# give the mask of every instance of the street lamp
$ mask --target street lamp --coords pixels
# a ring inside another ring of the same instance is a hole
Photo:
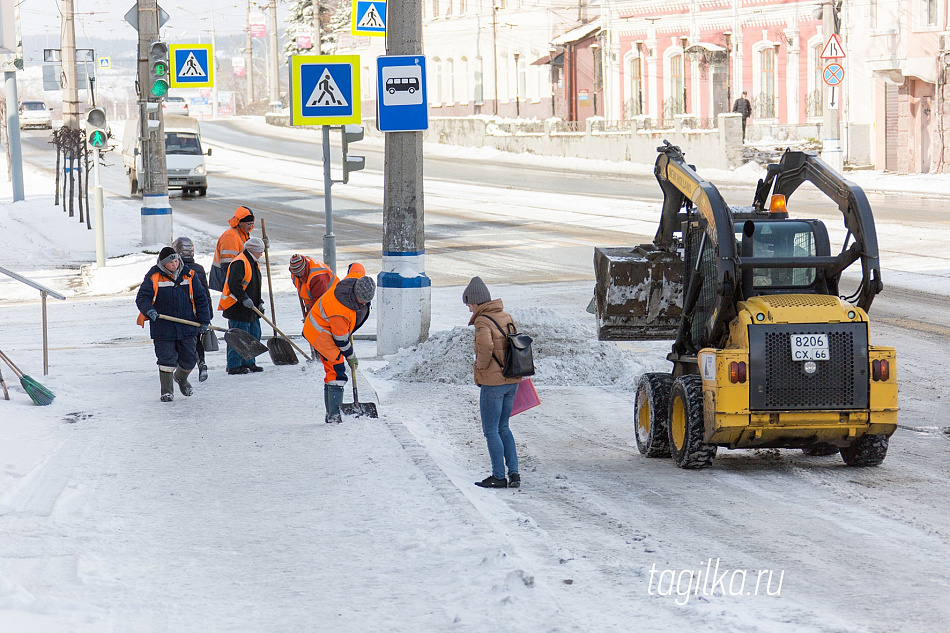
[[[516,100],[516,118],[520,118],[520,68],[519,66],[520,52],[514,52],[513,54],[515,65]]]

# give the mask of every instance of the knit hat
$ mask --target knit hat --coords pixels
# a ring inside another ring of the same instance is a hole
[[[372,277],[364,276],[358,278],[354,285],[354,294],[358,301],[365,303],[371,302],[374,297],[376,289],[376,284]]]
[[[301,275],[307,270],[307,263],[305,258],[298,254],[291,255],[289,268],[290,272],[295,275]]]
[[[186,237],[178,237],[172,244],[173,249],[183,258],[194,258],[194,245],[191,239]]]
[[[164,266],[173,259],[179,257],[178,253],[171,247],[164,247],[160,252],[158,257],[157,262],[160,266]]]
[[[480,277],[477,276],[472,278],[469,284],[463,292],[463,303],[479,305],[491,301],[491,296],[488,289]]]
[[[260,238],[252,237],[245,243],[244,248],[249,251],[258,253],[262,253],[265,249],[263,240]]]

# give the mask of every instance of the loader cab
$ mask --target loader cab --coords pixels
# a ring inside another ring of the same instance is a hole
[[[822,221],[764,217],[765,218],[748,219],[743,223],[736,223],[736,228],[741,229],[738,236],[740,258],[790,259],[802,259],[804,265],[809,258],[830,256],[830,244],[827,231]],[[823,268],[804,267],[758,268],[743,269],[741,273],[741,287],[744,298],[763,295],[798,293],[828,294],[836,292],[836,283],[829,284]]]

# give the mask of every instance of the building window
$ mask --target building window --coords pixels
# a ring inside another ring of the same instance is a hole
[[[684,77],[683,54],[678,54],[671,57],[669,62],[670,68],[670,93],[666,101],[664,108],[664,115],[683,114],[685,110]]]
[[[806,99],[806,117],[820,117],[823,113],[823,71],[824,61],[820,56],[824,45],[820,42],[810,48],[810,56],[809,65],[812,71],[811,81],[809,81],[810,89]]]
[[[453,59],[448,59],[446,63],[447,65],[447,77],[446,77],[448,84],[448,101],[453,104],[456,102],[455,81],[455,68]]]
[[[459,15],[463,15],[467,13],[468,8],[468,4],[467,0],[459,0]]]
[[[473,95],[475,104],[480,105],[484,103],[483,84],[483,66],[484,62],[483,58],[479,56],[475,61],[474,86],[474,91]]]
[[[928,26],[937,26],[938,22],[938,0],[923,0],[926,24]]]
[[[874,29],[878,29],[878,0],[869,0],[869,20],[870,28]]]
[[[431,7],[432,14],[432,18],[439,18],[439,0],[432,0]]]
[[[625,114],[629,117],[638,116],[643,114],[642,88],[642,62],[640,56],[630,60],[628,76],[630,78],[629,87],[629,91],[625,105]]]
[[[755,118],[775,118],[775,48],[770,46],[759,51],[759,93],[755,96],[754,113]]]

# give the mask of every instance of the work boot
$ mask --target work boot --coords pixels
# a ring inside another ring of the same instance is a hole
[[[338,423],[342,422],[340,407],[343,401],[343,386],[337,385],[325,385],[325,395],[327,407],[326,423]]]
[[[203,362],[199,364],[199,382],[205,382],[208,378],[208,366]]]
[[[241,366],[237,367],[228,367],[226,372],[230,375],[241,375],[250,373],[250,369],[245,366]]]
[[[508,488],[520,488],[521,484],[521,479],[519,473],[510,473],[508,480]]]
[[[475,485],[480,487],[487,488],[508,488],[508,481],[503,478],[497,478],[492,475],[479,482],[475,482]]]
[[[247,366],[250,372],[255,373],[259,372],[263,372],[264,370],[263,368],[255,364],[254,364]]]
[[[161,394],[161,402],[169,402],[173,401],[174,395],[173,391],[174,387],[174,378],[172,372],[160,370]]]
[[[191,371],[185,371],[179,367],[174,371],[174,378],[177,383],[182,394],[187,397],[193,395],[193,390],[192,386],[188,381],[188,377]]]

